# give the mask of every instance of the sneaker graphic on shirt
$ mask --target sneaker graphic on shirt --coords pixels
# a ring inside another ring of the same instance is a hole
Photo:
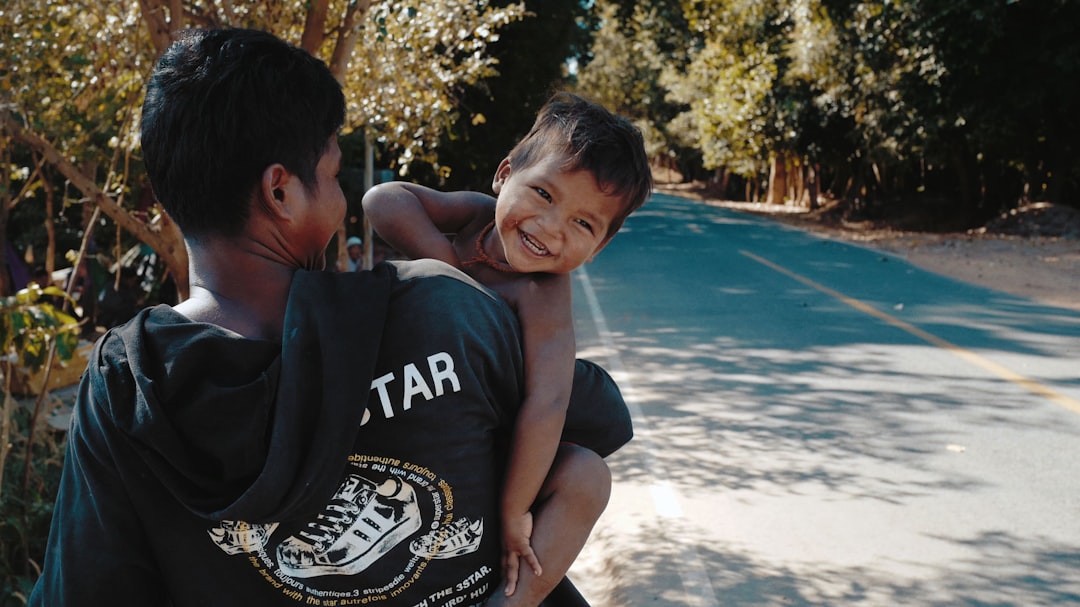
[[[218,525],[208,530],[209,535],[214,543],[227,554],[231,555],[257,552],[265,546],[276,527],[278,523],[253,524],[242,521],[222,520]]]
[[[473,522],[467,518],[462,518],[447,526],[441,527],[413,540],[410,544],[410,549],[413,554],[426,558],[447,559],[469,554],[479,549],[483,534],[483,518]]]
[[[422,522],[414,488],[394,476],[379,484],[356,474],[350,474],[341,485],[325,509],[295,535],[288,538],[277,547],[277,555],[282,571],[296,578],[307,578],[326,575],[351,575],[364,570],[418,529]]]

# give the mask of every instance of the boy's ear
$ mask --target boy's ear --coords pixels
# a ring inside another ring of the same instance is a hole
[[[500,163],[496,171],[493,181],[492,188],[494,193],[498,195],[503,184],[508,180],[511,173],[511,167],[509,158],[504,158]]]
[[[288,214],[286,205],[289,182],[293,177],[282,164],[274,164],[269,166],[264,170],[259,184],[258,199],[260,206],[273,216],[282,217]]]

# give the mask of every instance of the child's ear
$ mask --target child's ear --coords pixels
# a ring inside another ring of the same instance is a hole
[[[504,158],[500,163],[496,171],[493,181],[492,188],[494,193],[498,195],[503,184],[508,180],[511,173],[511,167],[509,158]]]

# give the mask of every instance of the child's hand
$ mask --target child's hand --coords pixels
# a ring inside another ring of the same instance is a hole
[[[504,517],[503,526],[503,569],[506,585],[505,594],[510,597],[515,591],[519,576],[519,567],[520,559],[524,559],[527,566],[531,568],[536,576],[540,576],[542,572],[541,566],[530,544],[533,522],[532,512],[526,512],[521,515]]]

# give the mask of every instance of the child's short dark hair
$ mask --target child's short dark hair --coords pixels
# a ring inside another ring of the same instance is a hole
[[[612,236],[618,231],[627,216],[644,204],[651,192],[653,182],[641,132],[625,118],[612,113],[603,106],[567,92],[558,92],[541,108],[530,131],[510,152],[509,159],[512,170],[521,170],[536,164],[543,155],[557,153],[564,155],[567,160],[563,168],[570,171],[587,170],[594,176],[601,190],[622,198],[625,202],[623,212],[612,221],[607,236]]]
[[[277,162],[298,176],[306,188],[317,185],[315,171],[329,140],[344,124],[345,102],[341,87],[322,61],[270,34],[252,29],[184,30],[161,57],[149,81],[143,106],[141,136],[144,158],[151,184],[159,200],[187,237],[210,233],[236,235],[248,219],[250,197],[267,167]]]

